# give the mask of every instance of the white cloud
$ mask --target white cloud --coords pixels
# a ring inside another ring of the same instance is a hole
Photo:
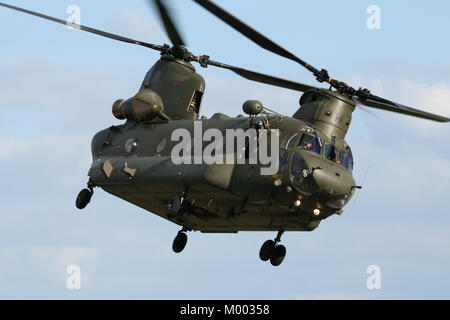
[[[426,83],[420,83],[412,81],[404,76],[393,76],[365,77],[358,75],[354,75],[349,83],[353,84],[356,87],[360,86],[369,88],[373,94],[392,101],[414,108],[450,118],[450,82]],[[384,111],[379,111],[379,113],[385,119],[394,119],[397,123],[400,118],[400,125],[406,129],[409,127],[420,128],[422,137],[425,130],[430,130],[435,136],[443,125],[428,120],[414,119],[408,116],[398,115]]]
[[[19,152],[23,151],[27,147],[27,143],[24,141],[14,138],[7,138],[5,139],[0,139],[0,158],[9,158],[14,156]]]
[[[67,273],[67,268],[71,265],[78,265],[81,270],[82,287],[87,288],[92,287],[93,281],[92,276],[95,270],[100,254],[100,249],[96,247],[83,247],[61,246],[40,246],[38,247],[33,247],[30,254],[32,260],[40,274],[48,278],[48,280],[55,284],[60,285],[64,289],[66,280],[69,275]]]
[[[450,83],[425,84],[415,83],[409,80],[403,80],[399,82],[400,94],[405,98],[405,103],[411,103],[421,107],[426,111],[436,113],[450,118]]]

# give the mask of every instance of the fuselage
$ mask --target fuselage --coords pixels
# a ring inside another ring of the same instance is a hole
[[[190,229],[208,232],[234,232],[242,230],[297,230],[313,230],[319,221],[341,211],[352,195],[355,183],[351,173],[351,168],[339,163],[339,151],[350,151],[343,144],[335,144],[335,159],[327,159],[324,153],[327,143],[321,137],[320,132],[304,121],[289,117],[271,116],[266,118],[272,132],[279,131],[278,149],[268,150],[277,154],[278,168],[273,174],[261,174],[261,169],[269,166],[258,163],[237,163],[236,143],[224,138],[222,150],[235,150],[235,163],[201,163],[194,159],[194,143],[188,143],[187,148],[192,156],[191,163],[174,164],[172,151],[181,141],[172,141],[172,133],[179,129],[187,130],[192,138],[196,135],[195,126],[201,124],[202,134],[209,129],[219,129],[225,138],[227,130],[247,130],[261,118],[229,118],[221,114],[216,114],[211,119],[166,121],[128,122],[121,126],[111,127],[96,134],[92,142],[93,163],[88,175],[94,184],[119,197],[165,218],[166,204],[174,194],[183,194],[193,205],[195,213],[183,224]],[[305,138],[317,143],[311,149],[304,146]],[[202,151],[211,143],[200,138]],[[228,148],[227,143],[234,143],[233,148]]]

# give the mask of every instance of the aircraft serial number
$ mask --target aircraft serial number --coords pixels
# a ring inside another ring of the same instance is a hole
[[[267,315],[270,313],[270,309],[269,305],[225,305],[224,312],[225,315],[229,314],[230,315],[260,315],[262,314]]]

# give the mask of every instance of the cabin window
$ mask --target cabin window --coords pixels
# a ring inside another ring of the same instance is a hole
[[[157,146],[156,154],[157,153],[161,153],[164,149],[167,143],[167,138],[165,138],[160,141],[160,142]]]
[[[317,154],[321,154],[321,145],[319,140],[317,137],[307,134],[303,134],[303,135],[299,143],[298,148],[313,152]]]
[[[137,140],[133,138],[129,138],[131,139],[126,140],[125,145],[125,150],[130,154],[134,152],[138,146]]]
[[[351,152],[346,150],[340,150],[339,155],[339,163],[347,169],[351,171],[353,170],[353,160]]]
[[[336,149],[334,145],[326,144],[325,143],[324,152],[324,157],[327,159],[331,161],[336,162]]]

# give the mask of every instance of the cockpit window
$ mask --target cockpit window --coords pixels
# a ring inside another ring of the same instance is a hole
[[[325,143],[324,152],[324,157],[327,159],[331,161],[336,162],[336,149],[334,145],[326,144]]]
[[[306,134],[303,134],[303,135],[298,146],[299,148],[316,153],[317,154],[321,154],[321,145],[319,140],[317,137]]]
[[[289,149],[292,148],[297,136],[297,133],[291,133],[284,137],[282,141],[281,146],[283,148]]]
[[[353,170],[353,160],[352,155],[349,151],[345,150],[340,150],[339,155],[339,163],[346,168],[351,171]]]

